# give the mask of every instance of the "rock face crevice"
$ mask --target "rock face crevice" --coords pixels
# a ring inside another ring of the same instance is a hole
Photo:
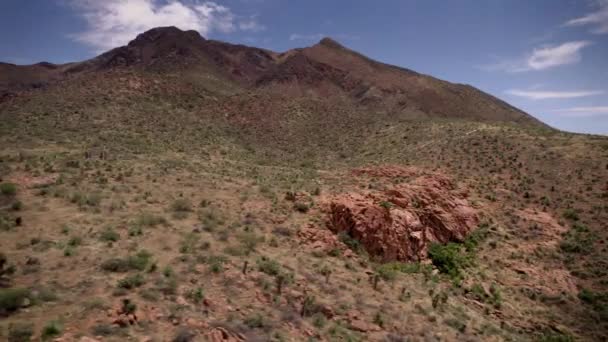
[[[371,190],[364,192],[353,192],[334,196],[330,199],[328,227],[335,233],[345,233],[360,242],[368,253],[384,261],[419,261],[426,258],[429,245],[433,243],[446,243],[452,241],[462,241],[478,225],[478,214],[468,201],[466,192],[457,189],[449,178],[440,174],[414,174],[409,170],[401,170],[415,179],[395,185],[389,189],[381,191]]]

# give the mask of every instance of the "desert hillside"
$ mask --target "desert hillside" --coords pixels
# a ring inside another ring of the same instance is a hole
[[[167,27],[144,32],[129,43],[89,60],[61,65],[42,63],[25,67],[0,63],[0,336],[9,341],[49,340],[66,341],[603,341],[608,337],[608,230],[608,137],[566,133],[551,128],[526,113],[471,86],[452,83],[370,59],[327,38],[312,46],[282,53],[205,39],[196,32]]]

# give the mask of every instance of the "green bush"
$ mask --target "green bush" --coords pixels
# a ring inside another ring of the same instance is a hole
[[[144,250],[140,250],[137,254],[129,256],[126,258],[112,258],[105,261],[101,264],[101,268],[106,271],[113,272],[126,272],[130,270],[134,270],[143,271],[147,269],[151,262],[152,254]]]
[[[469,257],[464,253],[463,253],[460,245],[455,243],[449,243],[445,245],[437,244],[431,244],[428,252],[433,264],[437,267],[440,272],[448,275],[452,278],[460,278],[463,269],[469,265],[470,263]]]
[[[15,184],[11,183],[3,183],[1,184],[0,185],[0,192],[2,195],[9,196],[13,196],[15,195],[17,191],[17,187]]]
[[[0,289],[0,312],[4,312],[9,313],[18,310],[22,306],[24,302],[30,295],[30,291],[26,289],[20,288],[10,288],[6,289]]]
[[[120,238],[120,234],[116,232],[113,228],[109,227],[107,227],[101,232],[99,237],[101,241],[108,242],[115,242],[119,240]]]
[[[124,278],[120,280],[119,281],[117,285],[119,288],[130,289],[136,288],[141,286],[146,282],[141,274],[134,274],[136,275],[131,275]]]
[[[590,252],[592,246],[596,239],[596,236],[584,225],[577,223],[575,223],[572,228],[565,234],[559,246],[561,250],[567,253],[576,253],[585,254]]]
[[[41,335],[42,340],[47,340],[53,337],[60,335],[62,331],[62,327],[59,323],[55,321],[50,321],[52,322],[47,323],[43,328]]]
[[[360,242],[356,239],[350,236],[347,232],[343,231],[338,234],[338,236],[339,240],[346,245],[352,250],[357,253],[361,253],[363,249]]]
[[[269,275],[276,276],[280,274],[281,272],[281,267],[279,263],[274,260],[269,259],[266,257],[262,257],[257,260],[258,270]]]
[[[579,220],[579,216],[577,211],[573,209],[568,209],[564,211],[563,216],[565,218],[573,221],[577,221]]]

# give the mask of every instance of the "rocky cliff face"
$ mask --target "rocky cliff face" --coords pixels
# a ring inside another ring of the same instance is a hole
[[[467,199],[466,191],[457,189],[449,178],[441,174],[420,172],[414,169],[392,167],[381,169],[368,169],[358,170],[359,173],[370,173],[395,180],[411,178],[408,182],[401,183],[382,191],[371,190],[359,193],[350,193],[338,195],[330,200],[329,221],[329,228],[336,233],[344,233],[360,242],[368,253],[384,261],[418,261],[427,257],[428,247],[433,243],[446,243],[452,241],[461,241],[478,225],[478,214]]]

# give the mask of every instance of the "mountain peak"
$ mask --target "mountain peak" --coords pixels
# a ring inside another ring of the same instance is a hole
[[[159,27],[153,28],[138,35],[134,40],[129,43],[129,46],[139,45],[157,41],[162,40],[171,40],[188,41],[205,40],[198,32],[194,30],[190,30],[184,31],[174,26],[168,26],[166,27]]]
[[[342,45],[333,39],[329,37],[324,37],[324,38],[320,40],[318,44],[324,46],[334,48],[344,48]]]

